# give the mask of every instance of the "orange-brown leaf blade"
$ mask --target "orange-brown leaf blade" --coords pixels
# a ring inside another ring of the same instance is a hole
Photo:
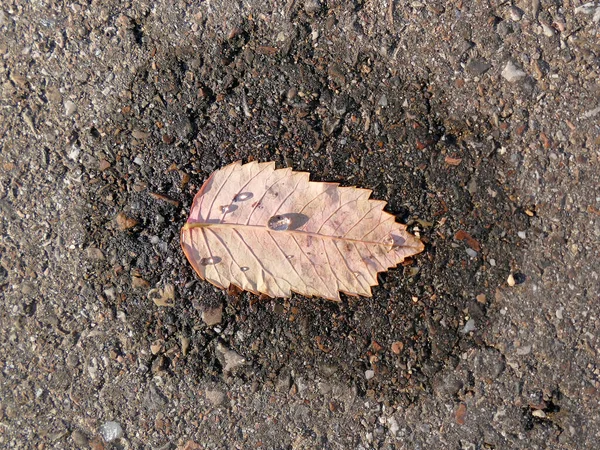
[[[250,163],[243,165],[238,161],[212,174],[195,197],[188,221],[181,232],[182,246],[191,264],[200,276],[219,287],[226,288],[232,284],[252,292],[288,298],[293,291],[309,297],[318,296],[339,301],[339,292],[355,295],[371,296],[371,286],[377,285],[377,273],[394,267],[408,257],[421,252],[424,246],[417,238],[406,232],[406,226],[395,222],[395,217],[383,210],[385,202],[369,199],[371,191],[352,187],[340,187],[334,183],[310,182],[308,173],[276,168],[274,163]]]

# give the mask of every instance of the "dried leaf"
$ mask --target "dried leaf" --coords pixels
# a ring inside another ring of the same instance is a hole
[[[478,241],[470,235],[470,234],[463,230],[460,230],[455,233],[455,239],[460,241],[464,241],[469,247],[478,252],[482,249]]]
[[[448,156],[445,157],[445,163],[451,166],[458,166],[462,162],[462,158],[458,158],[454,157],[448,155]]]
[[[163,289],[156,288],[149,291],[147,295],[149,299],[152,299],[156,306],[163,307],[174,307],[175,291],[175,287],[171,284],[166,284]]]
[[[384,201],[368,200],[372,191],[353,187],[341,187],[336,183],[310,182],[307,172],[293,172],[290,168],[275,170],[275,163],[250,163],[243,165],[237,161],[213,173],[195,197],[189,218],[181,232],[182,247],[188,259],[200,277],[223,289],[232,284],[254,293],[262,293],[272,297],[289,297],[292,291],[310,297],[315,295],[339,302],[339,291],[352,295],[371,296],[371,286],[378,285],[377,274],[401,263],[405,258],[420,253],[424,247],[420,240],[407,232],[405,225],[396,223],[395,216],[383,211]]]

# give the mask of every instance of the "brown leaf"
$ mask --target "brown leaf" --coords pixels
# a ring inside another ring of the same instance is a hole
[[[472,249],[478,252],[482,249],[478,241],[474,238],[468,233],[463,230],[459,230],[455,235],[455,239],[462,241],[463,241]]]
[[[383,211],[386,202],[368,199],[372,191],[353,187],[341,187],[336,183],[310,182],[307,172],[293,172],[290,168],[275,170],[275,163],[250,163],[243,165],[238,161],[213,173],[195,197],[188,220],[181,232],[182,247],[188,259],[200,277],[221,288],[226,288],[232,284],[254,293],[262,293],[272,297],[289,297],[292,291],[309,297],[318,296],[339,302],[339,291],[352,295],[371,296],[371,287],[378,284],[377,273],[395,267],[407,257],[420,253],[425,248],[420,240],[408,233],[405,225],[395,222],[395,216]]]
[[[278,49],[274,47],[268,46],[258,46],[256,50],[258,54],[259,53],[264,55],[271,56],[275,55],[278,51]]]
[[[448,155],[448,156],[445,157],[445,160],[446,164],[453,166],[458,166],[462,162],[462,158],[458,158],[452,157]]]

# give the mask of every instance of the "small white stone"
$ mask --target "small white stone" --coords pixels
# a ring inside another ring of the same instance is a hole
[[[372,379],[375,375],[375,374],[374,370],[366,370],[365,373],[365,378],[368,380]]]
[[[523,15],[523,11],[518,8],[513,6],[511,7],[510,8],[510,14],[511,20],[515,21],[520,21]]]
[[[587,3],[575,8],[575,12],[576,14],[580,13],[585,14],[590,14],[594,12],[595,10],[595,3],[593,2],[589,2]]]
[[[224,372],[227,373],[235,371],[238,368],[247,363],[244,358],[234,351],[229,349],[223,344],[219,343],[217,346],[216,351],[221,357]]]
[[[77,110],[77,105],[73,102],[69,100],[68,100],[64,102],[65,114],[66,116],[70,116],[74,114]]]
[[[516,350],[517,355],[526,355],[530,353],[532,348],[531,344],[527,346],[521,347]]]
[[[107,442],[111,442],[115,440],[120,439],[123,435],[123,430],[119,423],[112,421],[108,421],[101,426],[99,431],[103,438]]]
[[[389,430],[393,436],[395,436],[399,430],[400,428],[396,419],[392,416],[389,416],[387,420],[389,428]]]
[[[526,76],[526,73],[518,67],[511,61],[509,61],[504,68],[501,73],[504,78],[511,83],[514,83],[520,80]]]
[[[544,22],[541,22],[541,25],[543,30],[543,34],[548,37],[553,37],[555,33],[555,30],[549,25]]]
[[[68,158],[75,161],[78,160],[81,151],[79,147],[75,145],[73,145],[68,153]]]
[[[524,239],[526,239],[526,232],[522,231],[519,231],[517,234],[519,238]]]
[[[221,404],[225,399],[225,395],[222,391],[218,390],[214,389],[216,390],[206,390],[205,395],[208,401],[215,406]]]
[[[507,284],[512,287],[515,286],[516,282],[514,278],[513,274],[510,274],[507,279]]]
[[[462,333],[466,334],[476,329],[475,325],[475,321],[473,319],[469,319],[466,323],[462,331]]]

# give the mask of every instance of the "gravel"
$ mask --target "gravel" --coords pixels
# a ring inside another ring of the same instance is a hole
[[[0,448],[398,448],[596,448],[600,445],[598,274],[600,224],[597,42],[600,7],[596,2],[537,1],[493,2],[286,1],[276,6],[260,0],[195,2],[6,2],[0,6],[0,222]],[[268,299],[234,290],[222,291],[199,279],[182,254],[178,236],[197,191],[213,170],[237,160],[275,161],[278,166],[310,171],[312,179],[366,188],[427,244],[427,250],[406,265],[382,274],[371,298],[344,297],[339,305],[316,298]]]

